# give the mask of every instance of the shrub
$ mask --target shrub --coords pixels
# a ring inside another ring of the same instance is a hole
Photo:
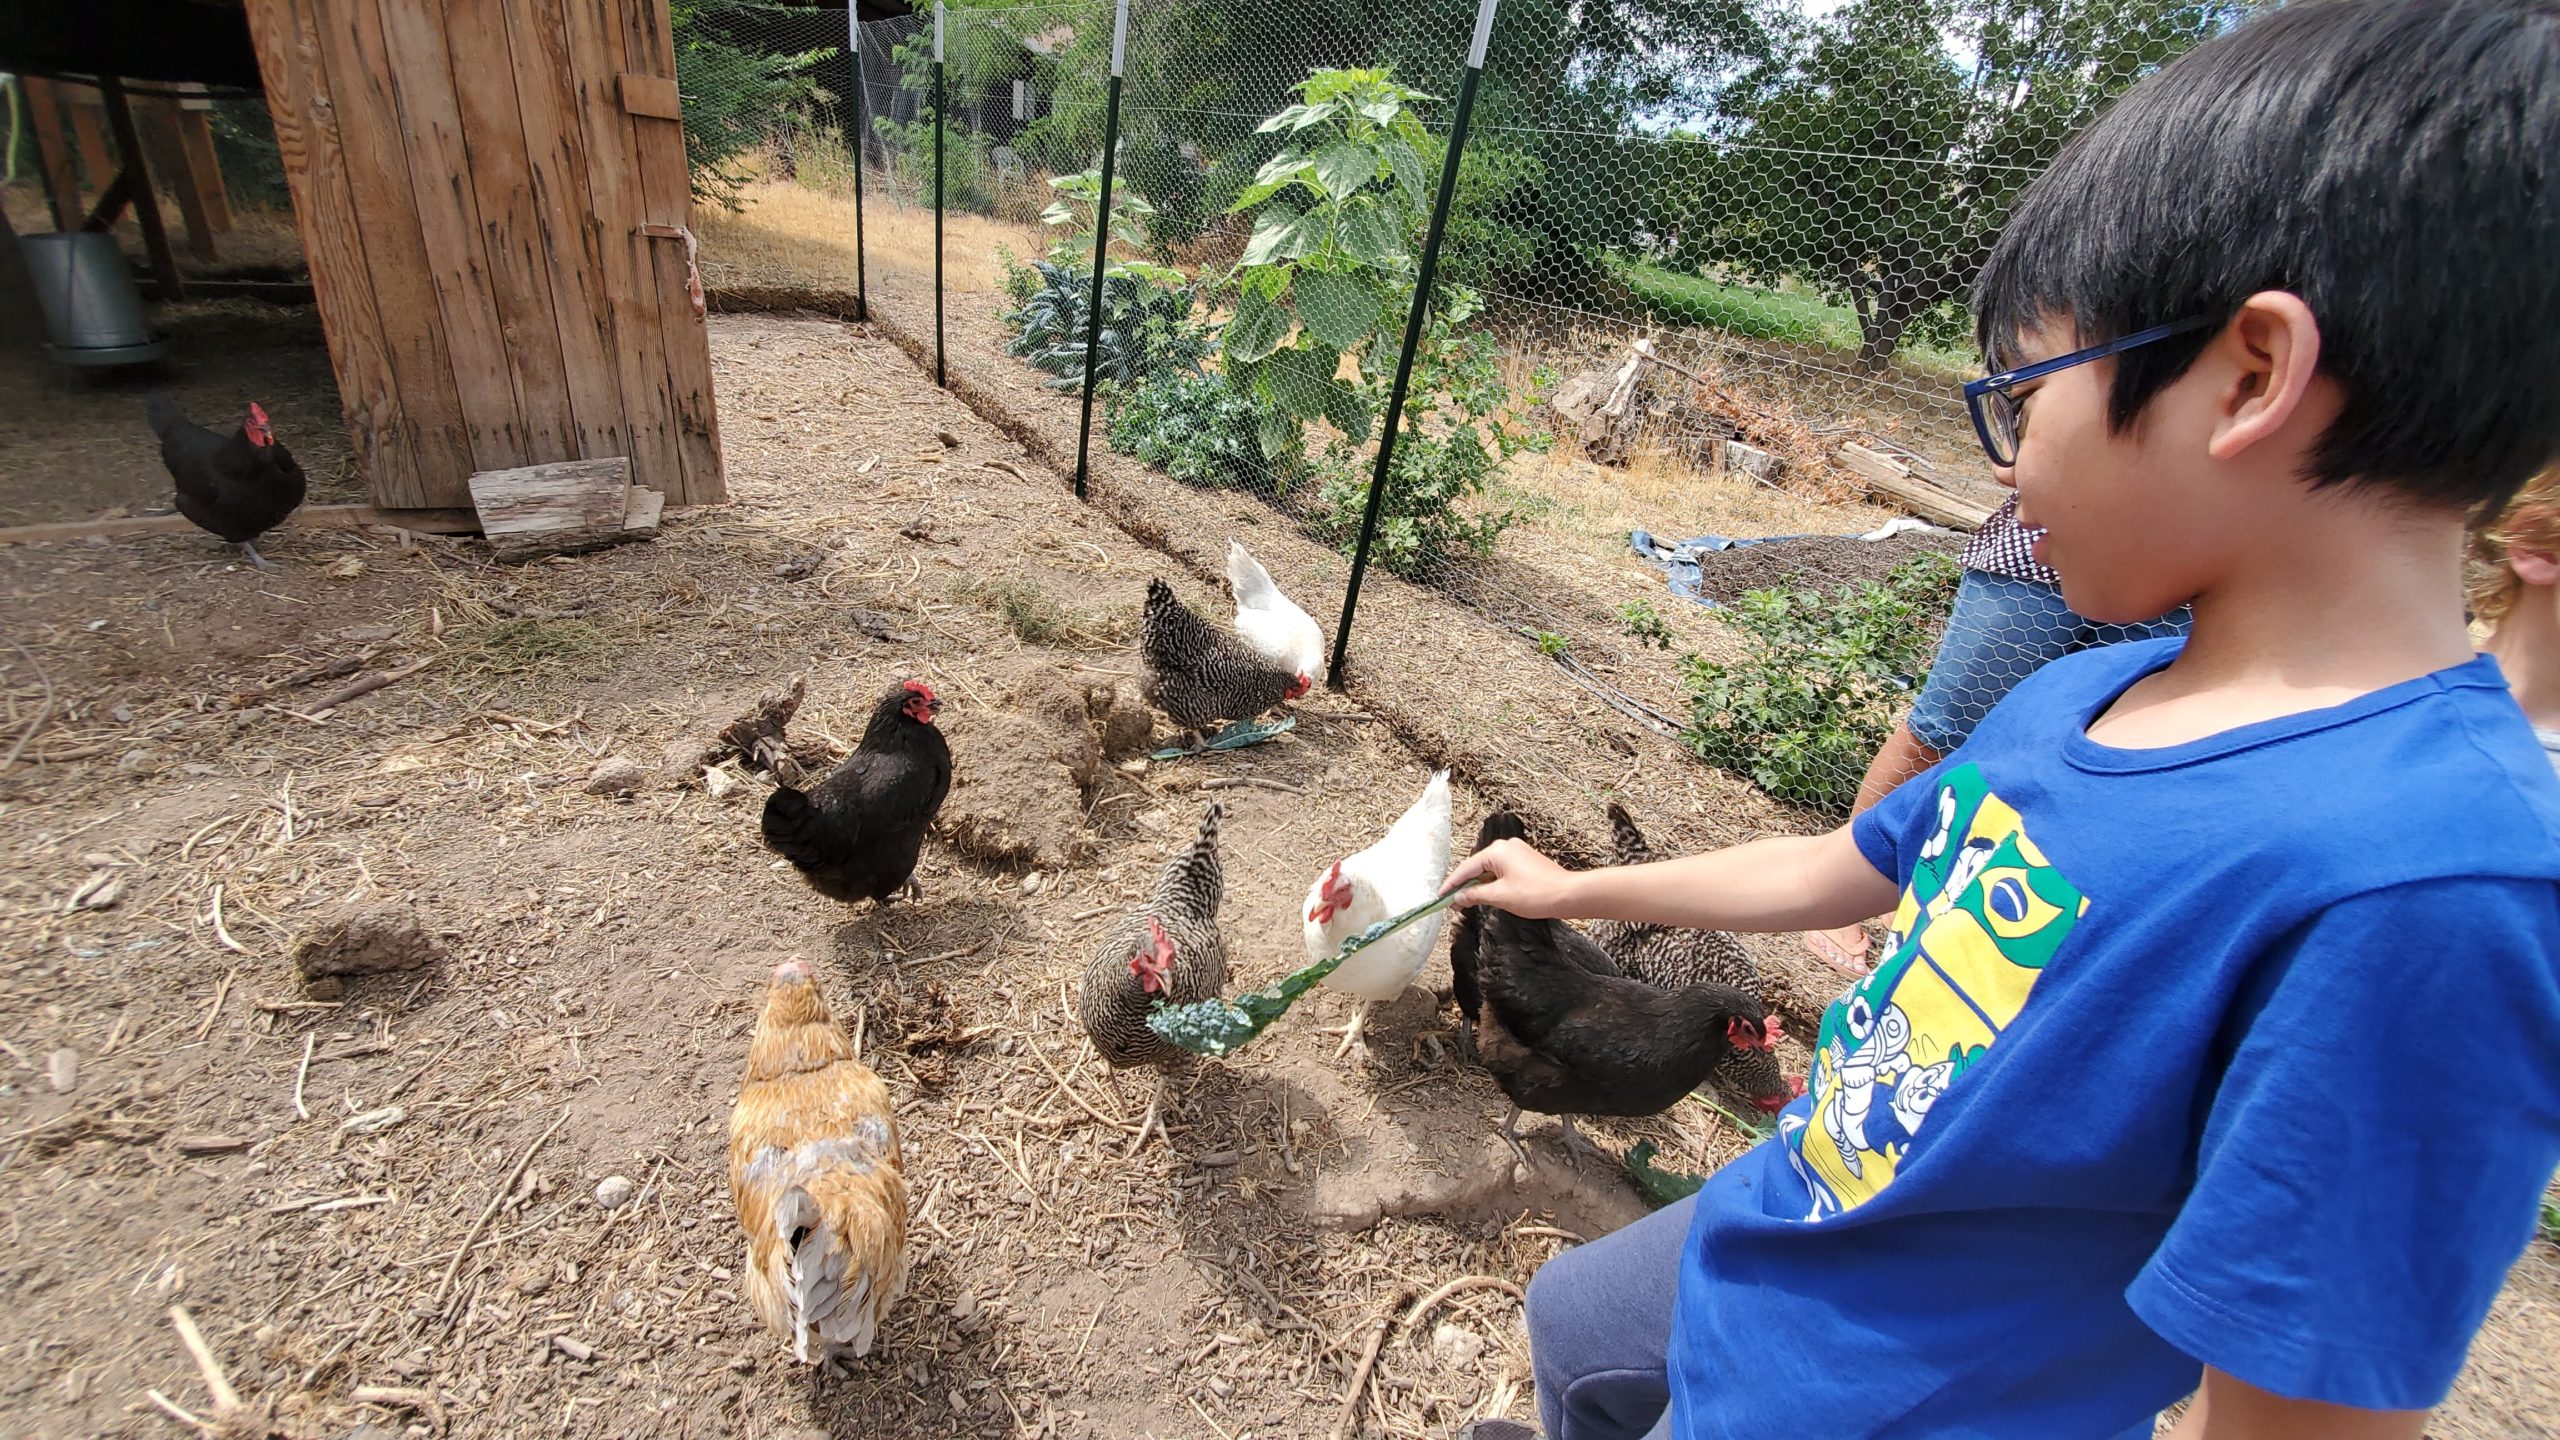
[[[1684,740],[1701,759],[1746,776],[1772,795],[1837,817],[1848,814],[1865,767],[1927,672],[1936,633],[1958,577],[1958,566],[1943,555],[1922,555],[1902,563],[1882,582],[1853,583],[1823,594],[1777,589],[1750,592],[1724,614],[1739,631],[1746,655],[1733,663],[1708,662],[1693,655],[1684,660],[1684,681],[1693,705]]]
[[[1673,638],[1667,623],[1649,602],[1642,600],[1628,601],[1617,608],[1617,613],[1626,632],[1641,644],[1660,649],[1669,649]]]
[[[1184,483],[1211,488],[1247,488],[1260,476],[1262,460],[1255,438],[1254,404],[1221,377],[1193,372],[1153,374],[1133,388],[1112,390],[1108,404],[1107,437],[1112,449],[1157,467]]]
[[[820,62],[840,54],[835,47],[821,47],[793,54],[773,54],[739,43],[723,29],[717,8],[697,0],[672,0],[670,12],[677,76],[683,92],[682,127],[694,198],[734,209],[738,207],[737,194],[746,177],[729,165],[738,156],[767,143],[779,117],[816,93],[816,83],[809,72]]]
[[[1125,386],[1160,372],[1196,373],[1208,349],[1208,336],[1191,319],[1196,294],[1190,284],[1167,284],[1116,266],[1105,274],[1103,316],[1096,349],[1097,379]],[[1026,267],[1036,280],[1027,298],[1003,318],[1019,329],[1007,352],[1056,377],[1046,383],[1052,389],[1073,389],[1082,385],[1089,329],[1090,271],[1039,258]],[[1008,291],[1020,283],[1009,270]]]

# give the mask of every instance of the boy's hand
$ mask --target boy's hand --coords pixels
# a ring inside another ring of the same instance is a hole
[[[1571,918],[1570,899],[1576,874],[1563,868],[1522,839],[1503,839],[1465,859],[1450,873],[1442,894],[1477,877],[1488,877],[1458,899],[1459,906],[1491,905],[1527,919]]]

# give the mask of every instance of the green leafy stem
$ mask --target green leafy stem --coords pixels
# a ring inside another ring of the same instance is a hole
[[[1234,1000],[1214,999],[1179,1005],[1159,1005],[1147,1018],[1148,1027],[1166,1041],[1197,1054],[1224,1057],[1254,1039],[1301,997],[1358,952],[1428,916],[1450,907],[1461,893],[1482,881],[1476,880],[1374,925],[1345,941],[1335,954],[1287,975],[1273,985],[1237,996]]]

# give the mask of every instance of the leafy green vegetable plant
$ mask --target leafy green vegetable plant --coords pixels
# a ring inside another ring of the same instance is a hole
[[[1693,710],[1684,737],[1694,754],[1748,777],[1774,796],[1832,815],[1847,815],[1868,760],[1888,734],[1897,714],[1924,678],[1959,569],[1945,556],[1923,555],[1901,563],[1884,581],[1845,585],[1827,594],[1776,589],[1752,591],[1722,614],[1739,631],[1746,655],[1731,663],[1685,659],[1684,680]]]
[[[1183,483],[1212,488],[1243,488],[1255,483],[1263,462],[1255,439],[1254,401],[1219,376],[1180,371],[1148,375],[1132,387],[1113,389],[1108,398],[1107,437],[1112,449],[1159,468]]]
[[[1619,605],[1617,613],[1627,633],[1641,644],[1660,649],[1669,649],[1673,638],[1667,623],[1648,601],[1635,600]]]

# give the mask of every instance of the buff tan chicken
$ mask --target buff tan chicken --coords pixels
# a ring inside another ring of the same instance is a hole
[[[749,1252],[743,1277],[747,1299],[762,1323],[786,1339],[795,1357],[805,1363],[868,1355],[907,1278],[907,1204],[899,1133],[887,1087],[855,1054],[850,1038],[831,1015],[807,964],[794,957],[775,968],[731,1124],[730,1184]]]

